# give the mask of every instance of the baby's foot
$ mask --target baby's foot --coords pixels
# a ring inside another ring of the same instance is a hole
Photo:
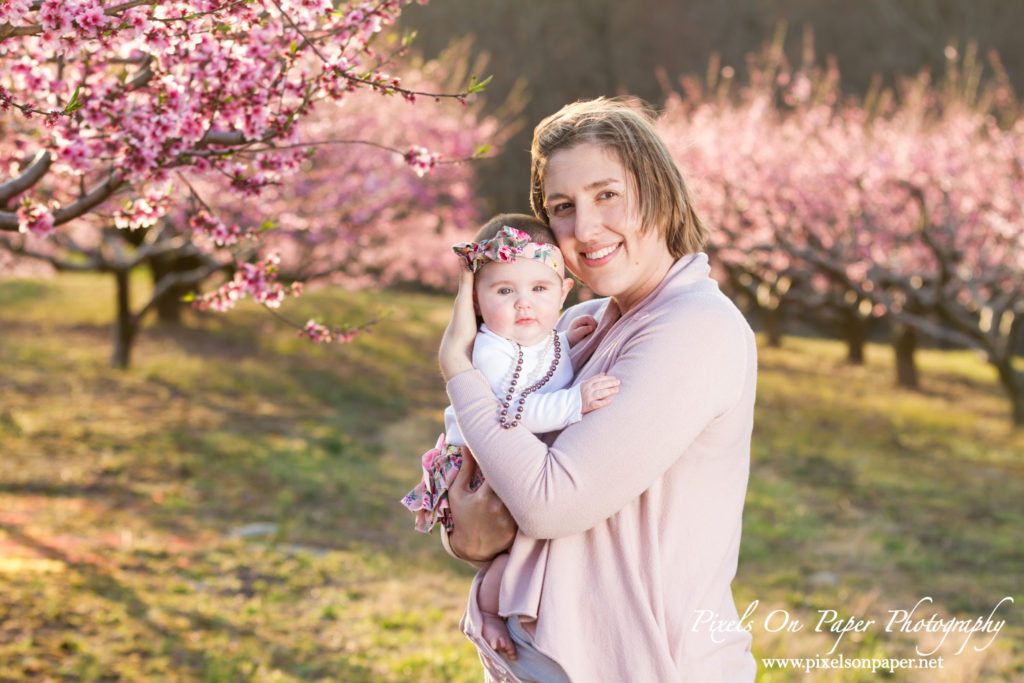
[[[504,619],[497,615],[484,612],[483,615],[482,634],[487,643],[500,654],[504,654],[510,661],[516,659],[516,651],[508,630]]]

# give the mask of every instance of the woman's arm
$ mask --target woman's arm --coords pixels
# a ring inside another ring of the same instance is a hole
[[[474,273],[464,268],[461,272],[459,287],[454,303],[452,317],[444,333],[439,350],[439,361],[442,374],[446,382],[461,373],[473,370],[472,359],[472,349],[477,330],[475,310],[473,304]]]
[[[522,428],[502,430],[494,424],[495,400],[483,377],[465,373],[451,379],[447,385],[462,431],[489,483],[500,496],[526,535],[536,538],[555,538],[585,531],[607,518],[638,496],[664,474],[711,423],[745,399],[744,411],[752,410],[756,350],[751,332],[740,314],[724,296],[701,293],[690,296],[678,309],[642,324],[629,338],[602,342],[597,360],[612,352],[615,357],[609,368],[601,368],[621,381],[618,395],[606,406],[565,429],[550,447]],[[738,429],[715,438],[750,439]]]
[[[454,527],[450,535],[442,535],[442,541],[448,551],[456,557],[480,566],[508,548],[514,539],[517,527],[507,509],[486,481],[474,491],[469,488],[477,465],[471,454],[467,454],[459,473],[448,492]],[[473,272],[463,270],[450,322],[443,336],[439,352],[441,371],[447,381],[461,374],[470,374],[480,378],[492,400],[496,400],[485,378],[472,365],[472,349],[477,329],[472,297],[474,280]]]

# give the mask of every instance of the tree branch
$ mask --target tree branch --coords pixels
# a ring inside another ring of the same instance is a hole
[[[109,176],[106,180],[91,191],[71,204],[54,212],[54,224],[58,226],[82,215],[103,202],[111,196],[127,182],[115,172]]]
[[[147,85],[152,79],[154,75],[151,66],[153,59],[151,55],[147,55],[134,78],[125,85],[125,89],[129,92],[139,89]]]
[[[115,171],[91,191],[80,197],[75,202],[53,212],[54,226],[63,224],[86,213],[108,199],[118,190],[128,183]],[[19,222],[16,212],[10,211],[0,211],[0,230],[9,231],[19,231]]]
[[[18,177],[0,185],[0,205],[5,205],[14,197],[32,187],[42,178],[49,169],[52,163],[52,158],[48,151],[40,150],[36,155],[29,167]]]
[[[233,265],[229,263],[221,263],[206,255],[202,255],[205,263],[201,266],[191,270],[179,272],[162,277],[157,283],[150,299],[147,303],[135,316],[138,321],[150,310],[154,307],[163,296],[173,288],[178,286],[198,284],[218,271],[228,269]]]
[[[21,26],[13,26],[9,24],[0,25],[0,42],[10,37],[17,37],[41,34],[43,29],[41,24],[33,24]],[[153,5],[157,4],[157,0],[131,0],[104,10],[104,14],[108,16],[114,16],[134,7],[144,5]]]
[[[26,248],[23,239],[20,244],[13,244],[9,242],[0,241],[10,253],[21,256],[47,262],[59,271],[86,272],[94,271],[100,269],[101,264],[94,260],[83,262],[77,262],[61,259],[56,256],[34,251]]]

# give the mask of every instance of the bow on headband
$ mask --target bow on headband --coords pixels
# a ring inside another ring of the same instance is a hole
[[[557,246],[551,244],[532,242],[528,234],[510,226],[504,226],[492,239],[476,242],[464,242],[453,245],[452,250],[463,259],[470,270],[475,274],[488,262],[514,262],[520,258],[536,260],[549,266],[561,275],[561,253]]]

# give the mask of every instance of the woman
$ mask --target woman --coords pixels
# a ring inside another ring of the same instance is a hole
[[[552,681],[753,681],[755,669],[748,632],[739,624],[730,586],[736,568],[749,460],[756,373],[756,349],[752,332],[738,310],[717,288],[701,249],[707,233],[692,207],[685,183],[646,115],[623,102],[601,99],[569,105],[540,123],[534,134],[531,199],[535,213],[552,226],[568,268],[603,298],[579,304],[564,313],[558,327],[565,329],[578,315],[594,315],[598,328],[570,352],[579,382],[603,372],[620,379],[619,391],[610,405],[542,441],[523,429],[501,429],[496,418],[500,408],[487,382],[469,361],[475,328],[471,274],[465,273],[440,353],[441,367],[458,424],[487,482],[475,491],[468,489],[474,467],[464,467],[450,495],[455,527],[448,541],[454,555],[471,561],[484,562],[513,541],[501,589],[501,611],[516,642],[518,660],[504,660],[479,640],[479,613],[472,598],[462,624],[493,679]]]

